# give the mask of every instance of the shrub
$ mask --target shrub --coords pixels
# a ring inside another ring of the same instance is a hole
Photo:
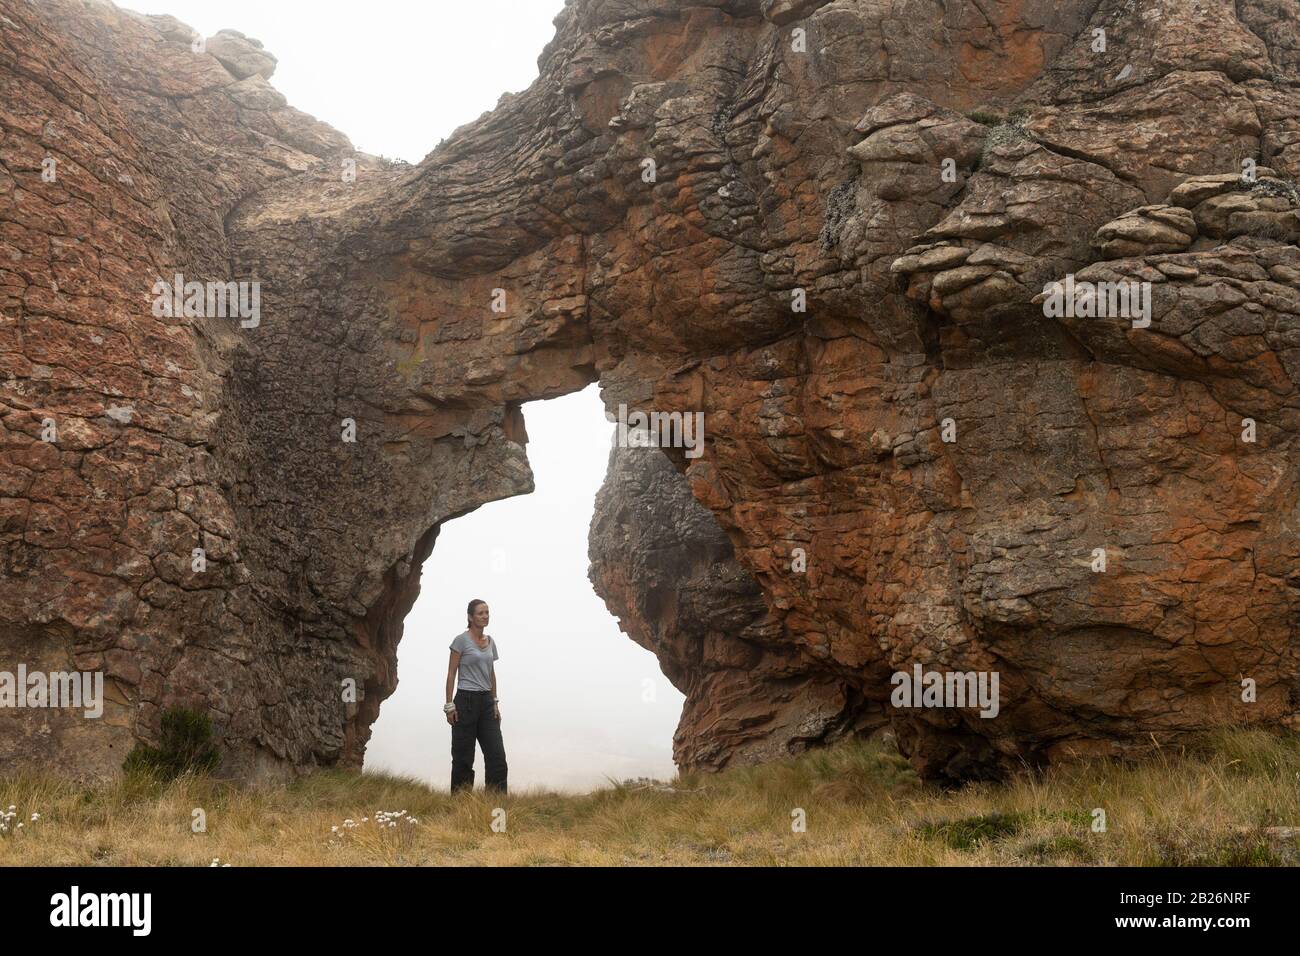
[[[938,839],[957,850],[972,850],[984,843],[991,842],[1019,833],[1027,823],[1029,818],[1027,814],[1013,811],[1005,813],[998,812],[948,821],[919,824],[917,831],[927,838]]]
[[[163,713],[161,720],[161,738],[158,748],[139,743],[128,755],[122,768],[128,773],[149,772],[165,780],[172,780],[186,773],[205,774],[215,771],[221,759],[212,738],[211,721],[207,714],[197,710],[177,707],[169,709]]]

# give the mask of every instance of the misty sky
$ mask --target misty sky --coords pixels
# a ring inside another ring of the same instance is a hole
[[[684,699],[663,676],[654,657],[622,634],[587,580],[587,533],[596,492],[603,478],[612,432],[594,385],[582,393],[524,406],[536,492],[488,505],[445,526],[423,571],[421,595],[408,618],[399,653],[399,689],[383,706],[368,749],[366,768],[392,770],[447,788],[450,770],[450,730],[441,712],[449,643],[465,626],[465,606],[472,597],[488,601],[501,659],[497,667],[511,786],[585,790],[614,778],[672,776],[671,739]],[[537,75],[536,59],[553,35],[552,21],[564,0],[477,0],[473,4],[372,0],[363,3],[305,0],[125,0],[120,5],[143,13],[169,13],[207,36],[228,27],[260,40],[279,62],[271,82],[293,105],[343,131],[361,151],[417,163],[454,129],[493,108],[502,93],[523,91]],[[483,784],[482,755],[477,753],[476,787]]]

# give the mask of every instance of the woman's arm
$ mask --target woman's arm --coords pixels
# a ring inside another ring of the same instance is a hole
[[[446,703],[454,703],[454,689],[459,660],[461,656],[460,652],[452,650],[450,654],[445,690]],[[458,714],[454,709],[445,714],[448,724],[457,723]]]
[[[491,668],[492,682],[492,694],[494,702],[494,716],[496,720],[501,720],[500,709],[496,702],[498,695],[497,678],[494,663]]]

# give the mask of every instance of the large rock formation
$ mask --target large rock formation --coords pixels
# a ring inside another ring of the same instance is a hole
[[[591,582],[634,641],[656,654],[664,673],[687,698],[674,742],[674,756],[679,765],[716,770],[730,763],[760,762],[877,727],[886,722],[882,706],[859,690],[864,684],[885,682],[889,674],[867,675],[809,655],[767,608],[759,582],[737,561],[731,544],[710,513],[694,499],[680,475],[657,448],[614,448],[605,483],[598,496],[590,536]]]
[[[1300,0],[912,4],[894,0],[573,0],[560,15],[537,80],[410,167],[356,154],[343,136],[290,108],[269,83],[275,57],[233,30],[201,43],[173,18],[136,16],[97,0],[0,1],[0,660],[45,669],[102,669],[111,698],[102,720],[53,711],[1,711],[0,755],[88,773],[114,769],[133,740],[153,739],[162,708],[189,703],[213,712],[231,773],[249,777],[359,761],[380,702],[395,687],[395,644],[441,522],[531,487],[520,404],[600,382],[608,406],[706,415],[704,454],[640,450],[614,466],[593,527],[593,579],[635,639],[655,650],[688,699],[675,745],[681,763],[709,767],[890,724],[918,768],[933,776],[975,776],[1077,753],[1118,753],[1230,719],[1287,725],[1296,719],[1297,473],[1289,454],[1300,427],[1300,193]],[[998,671],[1001,711],[891,708],[891,672]],[[157,315],[156,281],[259,282],[257,316]],[[1069,281],[1150,283],[1150,324],[1052,309],[1044,288]]]

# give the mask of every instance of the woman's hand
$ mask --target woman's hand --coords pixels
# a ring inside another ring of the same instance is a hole
[[[494,716],[496,720],[501,721],[501,715],[499,706],[494,705]]]
[[[445,716],[449,725],[453,725],[457,723],[458,716],[457,711],[454,709],[445,713]]]

